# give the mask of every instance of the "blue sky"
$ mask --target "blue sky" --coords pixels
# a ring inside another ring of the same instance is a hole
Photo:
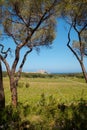
[[[29,55],[27,59],[23,68],[23,71],[30,72],[38,72],[40,70],[45,70],[50,73],[66,73],[81,72],[81,69],[79,64],[77,60],[70,50],[68,49],[66,45],[67,43],[67,34],[68,28],[67,23],[60,19],[59,18],[58,23],[56,29],[56,37],[54,41],[53,40],[52,48],[50,49],[45,47],[41,47],[39,55],[34,49]],[[72,38],[73,40],[77,39],[77,37],[75,33],[75,32],[72,31]],[[11,56],[8,60],[9,60],[9,61],[11,65],[12,60]],[[13,44],[12,41],[9,41],[10,45],[12,44],[13,48],[14,46]],[[85,66],[87,63],[86,58],[85,60]],[[3,68],[4,69],[5,69],[4,65]]]

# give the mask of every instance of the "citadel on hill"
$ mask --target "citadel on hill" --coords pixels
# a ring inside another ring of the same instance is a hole
[[[41,70],[34,72],[28,72],[31,73],[37,73],[44,74],[48,74],[48,72],[42,69]],[[27,73],[27,72],[26,71],[26,73]]]
[[[44,70],[40,70],[36,73],[44,74],[48,74],[48,72]]]

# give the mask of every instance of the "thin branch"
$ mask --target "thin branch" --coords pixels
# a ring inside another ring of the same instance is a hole
[[[36,26],[34,29],[31,29],[31,34],[29,34],[23,43],[20,44],[18,47],[21,49],[23,46],[27,44],[27,42],[29,41],[33,34],[34,34],[34,32],[38,29],[42,22],[44,22],[48,17],[46,15],[47,15],[47,13],[49,13],[52,8],[54,6],[56,5],[57,0],[54,0],[53,4],[51,5],[48,10],[47,10],[43,14],[40,19]],[[28,25],[27,24],[21,15],[21,14],[19,14],[19,9],[18,9],[18,6],[16,2],[14,6],[15,6],[16,15],[21,19],[25,25],[27,27],[30,24],[28,23]],[[12,34],[10,34],[14,40],[15,40],[15,39]],[[18,43],[15,41],[16,44]],[[49,15],[50,16],[50,15]],[[46,16],[46,17],[45,16]],[[29,21],[30,22],[30,21]],[[30,28],[29,28],[30,29]]]
[[[21,16],[18,5],[18,2],[15,2],[14,5],[16,14],[22,21],[26,26],[27,28],[27,24],[22,16]]]
[[[83,50],[82,42],[81,37],[81,33],[87,26],[87,25],[86,23],[80,31],[76,28],[76,20],[73,25],[74,30],[77,32],[79,40],[80,46],[81,57],[81,61],[83,61],[83,57],[84,55],[82,50]]]
[[[20,50],[23,46],[25,46],[29,40],[30,38],[31,40],[31,38],[34,33],[39,27],[43,21],[44,16],[48,13],[46,12],[44,12],[43,16],[41,18],[35,28],[32,30],[30,35],[28,35],[24,42],[19,45]]]
[[[80,32],[81,34],[83,30],[84,32],[84,30],[87,26],[87,24],[83,25],[85,26],[80,30]]]
[[[21,75],[22,69],[26,60],[26,59],[28,55],[32,50],[32,48],[26,52],[21,63],[17,74],[16,83],[18,83],[18,81]]]
[[[23,23],[17,21],[11,20],[13,19],[8,19],[9,21],[14,23],[24,25]]]
[[[19,67],[21,70],[26,60],[27,55],[31,52],[32,52],[32,48],[26,52],[21,63],[20,67]]]
[[[4,51],[4,47],[1,43],[0,45],[1,49],[1,53],[4,54],[4,58],[6,58],[9,51],[10,53],[11,51],[10,47],[9,49],[8,47],[7,51]]]
[[[12,36],[12,38],[14,41],[16,45],[18,45],[18,41],[17,43],[16,39],[13,34],[9,32],[7,28],[5,28],[6,31],[11,38]]]
[[[74,50],[70,45],[71,38],[70,37],[70,33],[73,25],[73,23],[70,27],[68,34],[68,41],[67,45],[68,47],[76,57],[81,64],[81,61],[77,54]]]
[[[12,67],[12,72],[14,75],[16,68],[16,67],[18,63],[19,59],[19,55],[20,51],[19,44],[16,48],[15,53],[15,57]]]
[[[5,58],[1,55],[0,54],[0,58],[5,65],[7,70],[7,72],[10,78],[10,67],[8,63]]]
[[[49,7],[49,9],[44,12],[39,21],[35,28],[32,30],[30,37],[27,37],[25,41],[25,43],[22,43],[25,45],[34,33],[39,27],[41,24],[41,23],[45,21],[48,17],[44,17],[48,14],[46,13],[49,13],[52,7],[56,5],[54,4],[58,1],[56,0],[54,0],[53,4]],[[50,15],[49,14],[49,16],[50,16]],[[23,45],[22,44],[22,46],[23,46]]]

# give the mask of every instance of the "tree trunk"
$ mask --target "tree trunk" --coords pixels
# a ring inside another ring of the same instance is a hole
[[[0,109],[4,108],[5,106],[5,96],[4,92],[3,83],[2,73],[1,60],[0,63]]]
[[[85,79],[86,84],[87,82],[87,75],[83,62],[80,62],[81,67],[83,74],[83,75]]]
[[[15,81],[13,77],[11,77],[10,82],[11,95],[11,101],[13,106],[16,107],[17,107],[18,98],[17,97],[17,87],[15,83]]]

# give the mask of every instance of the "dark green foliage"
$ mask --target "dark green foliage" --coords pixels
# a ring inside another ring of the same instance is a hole
[[[21,77],[32,78],[52,78],[65,77],[70,77],[83,78],[83,77],[82,73],[74,73],[60,74],[54,74],[56,73],[51,74],[47,74],[35,73],[28,73],[22,72]],[[7,77],[7,72],[3,72],[3,77]],[[16,78],[16,73],[15,76]]]
[[[6,108],[1,111],[0,112],[0,130],[7,130],[5,129],[10,130],[15,130],[15,128],[18,128],[21,121],[20,115],[20,111],[18,111],[18,110],[13,108],[10,106],[6,106]]]
[[[87,101],[81,99],[78,101],[74,101],[71,103],[66,104],[64,103],[58,103],[56,99],[51,95],[51,96],[47,98],[45,94],[43,93],[39,102],[33,105],[32,106],[27,103],[27,104],[18,103],[18,107],[16,108],[15,109],[10,106],[6,106],[6,108],[1,111],[0,112],[0,130],[86,130],[87,128]]]
[[[64,104],[62,105],[61,103],[61,107],[58,109],[60,109],[60,113],[63,112],[60,117],[59,116],[57,120],[56,118],[55,125],[62,130],[74,130],[72,129],[79,130],[86,130],[87,128],[87,123],[86,125],[87,120],[86,116],[87,118],[87,104],[86,106],[87,101],[81,100],[76,103],[74,101],[73,103],[66,107],[65,107],[64,111],[65,110],[64,112],[62,111],[65,105]]]
[[[28,104],[22,107],[25,109],[23,109],[23,113],[25,117],[30,114],[31,110],[31,108]]]
[[[30,86],[29,82],[28,84],[27,82],[25,85],[26,88],[29,88]]]
[[[20,126],[19,130],[35,130],[35,127],[29,122],[31,121],[26,121],[28,120],[24,121],[23,121]]]
[[[22,76],[22,77],[31,78],[52,78],[65,77],[72,77],[83,78],[83,77],[82,73],[74,73],[60,74],[47,74],[33,73],[24,73],[23,71]]]

